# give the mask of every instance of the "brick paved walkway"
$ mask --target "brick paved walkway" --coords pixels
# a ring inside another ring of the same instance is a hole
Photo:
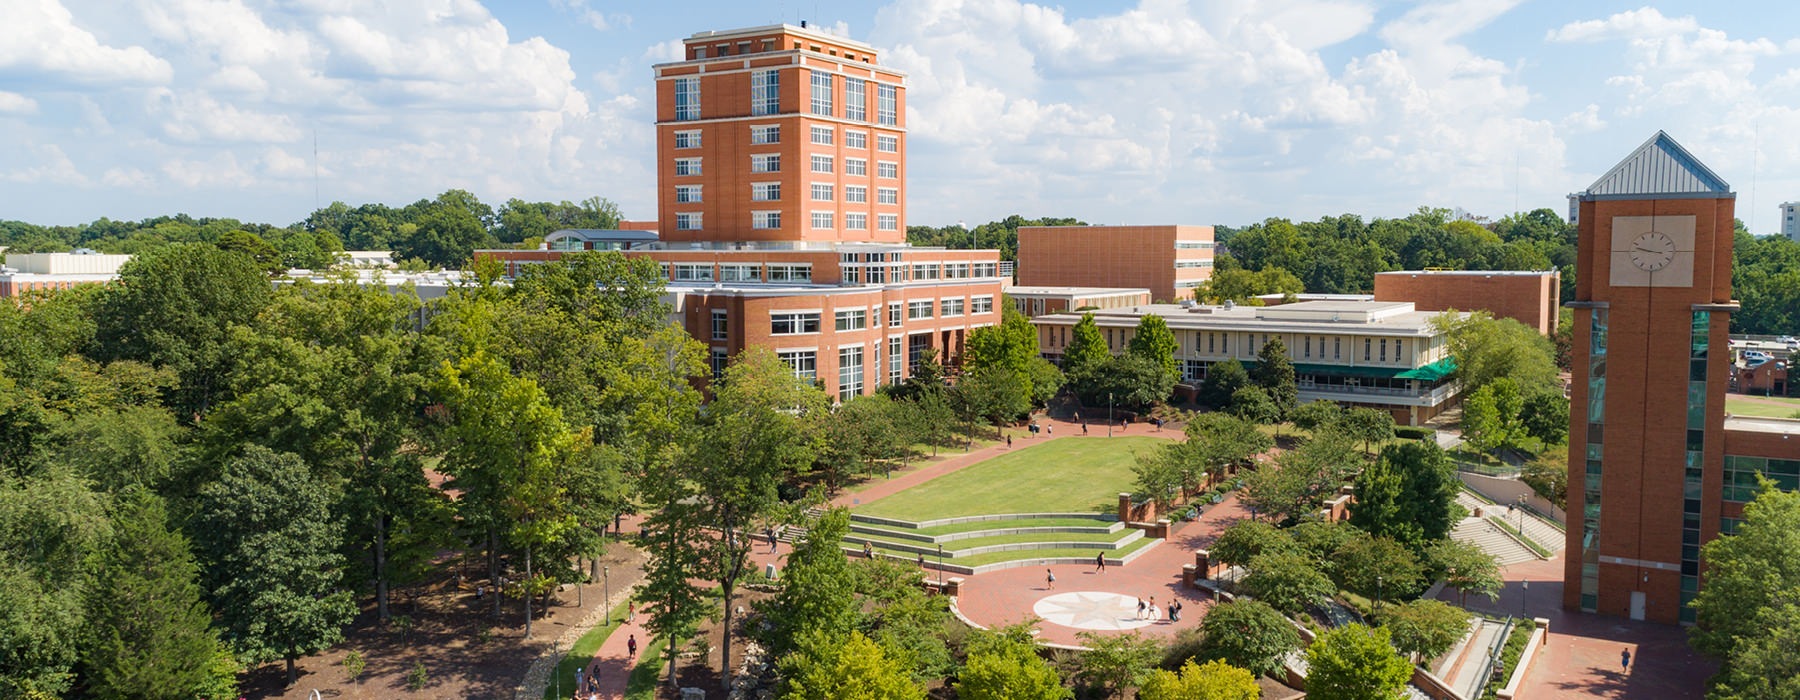
[[[1660,700],[1704,697],[1706,679],[1716,671],[1716,665],[1688,648],[1685,628],[1563,610],[1563,554],[1550,560],[1524,562],[1501,569],[1506,583],[1498,601],[1490,603],[1486,597],[1470,596],[1467,608],[1497,614],[1526,615],[1549,619],[1551,632],[1547,648],[1539,653],[1528,671],[1517,697],[1550,700],[1581,698],[1606,698]],[[1631,650],[1633,662],[1628,670],[1621,669],[1620,651]],[[1455,603],[1455,591],[1445,591],[1439,598]]]

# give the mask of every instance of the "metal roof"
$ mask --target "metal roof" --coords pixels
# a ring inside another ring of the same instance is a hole
[[[1727,196],[1733,195],[1729,185],[1663,131],[1658,132],[1591,185],[1582,195],[1583,200],[1671,195],[1688,197]]]
[[[652,231],[632,230],[597,229],[561,229],[550,234],[545,237],[546,242],[567,239],[574,239],[586,241],[608,241],[639,242],[658,241],[658,233]]]

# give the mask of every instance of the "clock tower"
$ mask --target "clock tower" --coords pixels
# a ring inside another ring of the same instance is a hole
[[[1579,229],[1576,294],[1566,305],[1574,310],[1566,566],[1563,604],[1568,608],[1667,623],[1692,621],[1685,604],[1699,589],[1699,545],[1718,535],[1724,456],[1723,400],[1731,363],[1728,334],[1730,316],[1738,307],[1729,297],[1735,196],[1726,183],[1665,133],[1657,133],[1577,197]]]

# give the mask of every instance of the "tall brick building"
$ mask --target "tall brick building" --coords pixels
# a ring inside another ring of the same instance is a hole
[[[1155,300],[1169,302],[1193,298],[1193,289],[1210,278],[1213,264],[1214,226],[1171,225],[1138,226],[1071,226],[1021,227],[1018,232],[1018,259],[1017,282],[1021,286],[1111,288],[1148,288]]]
[[[1569,514],[1564,603],[1569,608],[1668,623],[1693,621],[1687,605],[1701,586],[1700,545],[1733,529],[1762,472],[1789,489],[1800,487],[1800,421],[1727,417],[1723,406],[1732,364],[1728,334],[1730,316],[1740,308],[1730,295],[1735,195],[1725,182],[1664,133],[1659,132],[1579,195],[1579,230],[1576,294],[1566,305],[1575,310],[1570,443]]]
[[[481,251],[506,262],[510,271],[575,250],[617,250],[658,260],[667,272],[679,322],[710,348],[715,372],[743,347],[767,347],[841,400],[873,392],[878,385],[902,379],[927,348],[955,362],[971,329],[999,323],[1001,282],[999,251],[920,248],[905,245],[905,75],[880,64],[876,48],[809,28],[784,24],[695,34],[685,40],[685,60],[653,66],[657,87],[657,223],[654,231],[564,231],[550,236],[543,251]]]
[[[1494,317],[1514,319],[1549,337],[1555,332],[1559,314],[1560,272],[1554,271],[1496,271],[1427,270],[1381,272],[1374,275],[1374,299],[1378,301],[1411,301],[1421,311],[1464,310],[1488,310]]]

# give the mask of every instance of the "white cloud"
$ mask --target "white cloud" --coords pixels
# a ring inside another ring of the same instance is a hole
[[[617,14],[607,15],[591,7],[588,0],[551,0],[551,5],[560,11],[576,18],[584,24],[598,31],[606,31],[621,27],[628,27],[631,23],[631,16],[624,14]]]
[[[6,163],[8,169],[0,171],[0,180],[24,184],[85,185],[87,180],[63,150],[57,144],[41,143],[14,143],[0,149],[0,163]]]
[[[23,114],[31,114],[38,111],[38,103],[33,99],[17,93],[5,91],[0,91],[0,113]]]
[[[23,82],[56,85],[160,84],[171,80],[172,68],[168,62],[137,46],[118,48],[103,44],[92,32],[77,25],[70,11],[57,0],[17,0],[8,3],[0,27],[0,75]]]
[[[1600,107],[1596,104],[1590,103],[1582,110],[1565,116],[1559,123],[1559,127],[1565,131],[1576,134],[1593,132],[1598,131],[1606,127],[1606,123],[1599,115]]]

